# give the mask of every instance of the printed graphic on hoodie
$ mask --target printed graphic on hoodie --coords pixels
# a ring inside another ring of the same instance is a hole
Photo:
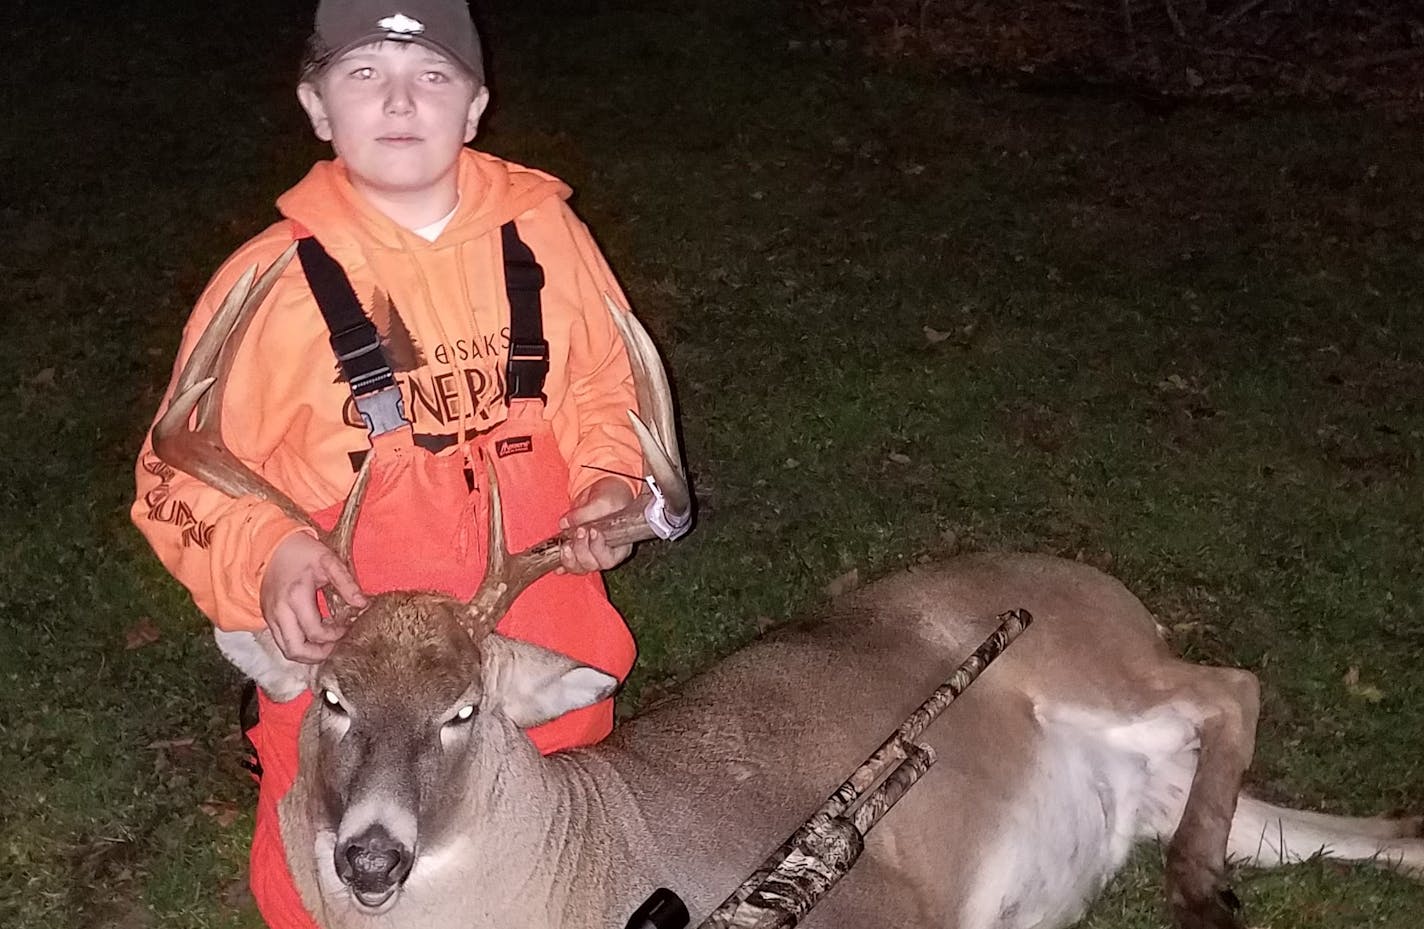
[[[177,471],[150,451],[141,456],[140,467],[147,473],[159,479],[159,483],[143,492],[141,499],[145,514],[150,521],[172,525],[180,531],[180,542],[183,547],[194,545],[205,549],[209,547],[215,526],[197,518],[189,504],[172,494],[172,482]]]
[[[387,293],[378,289],[374,293],[367,316],[376,328],[387,363],[395,373],[397,385],[404,400],[406,418],[412,422],[415,443],[435,453],[458,442],[461,420],[468,413],[467,433],[482,434],[502,421],[505,392],[505,367],[510,339],[507,326],[496,333],[435,344],[427,356]],[[343,407],[343,421],[350,427],[364,431],[366,426],[355,406],[354,398],[348,396]],[[353,455],[353,466],[359,469],[364,453]],[[345,383],[345,376],[336,365],[335,381]]]

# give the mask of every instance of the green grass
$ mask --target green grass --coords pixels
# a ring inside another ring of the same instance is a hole
[[[1266,684],[1255,788],[1276,799],[1351,813],[1419,805],[1424,717],[1424,597],[1417,579],[1424,532],[1424,331],[1418,294],[1424,147],[1418,127],[1359,112],[1189,109],[1149,116],[1129,101],[1024,95],[879,64],[825,43],[792,13],[699,3],[680,13],[630,2],[525,4],[490,15],[497,103],[483,146],[564,176],[674,370],[701,517],[696,533],[670,549],[648,548],[610,579],[643,649],[631,692],[687,675],[773,622],[816,609],[825,583],[854,567],[866,578],[948,549],[1044,549],[1108,564],[1171,625],[1192,657],[1252,668]],[[273,216],[269,203],[322,151],[306,134],[289,88],[304,29],[284,4],[263,1],[235,10],[148,0],[77,19],[47,5],[23,3],[3,103],[12,129],[0,140],[6,390],[0,611],[0,926],[257,926],[240,886],[249,821],[205,814],[252,802],[233,741],[235,685],[185,595],[163,574],[126,522],[132,457],[158,399],[188,306],[220,259]],[[1392,876],[1315,864],[1238,881],[1252,927],[1418,927],[1424,890]],[[1156,852],[1147,851],[1112,889],[1088,922],[1096,929],[1163,925]],[[126,651],[125,631],[146,616],[160,629],[156,644]],[[1352,666],[1379,699],[1342,681]]]

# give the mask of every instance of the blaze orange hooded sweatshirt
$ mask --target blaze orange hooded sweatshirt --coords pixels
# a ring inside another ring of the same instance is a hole
[[[605,292],[626,306],[626,300],[586,228],[567,207],[568,187],[548,175],[466,148],[458,161],[459,204],[448,225],[433,243],[394,223],[363,200],[350,184],[339,160],[321,162],[276,204],[285,218],[240,248],[210,280],[184,330],[173,380],[228,290],[249,267],[265,268],[307,229],[344,268],[364,309],[375,324],[399,384],[417,443],[437,452],[490,428],[506,418],[504,374],[509,340],[509,306],[505,295],[500,227],[511,218],[544,270],[543,324],[550,351],[545,410],[570,471],[568,491],[574,497],[611,471],[639,475],[643,461],[625,411],[637,408],[628,359],[602,298]],[[232,453],[310,513],[344,499],[370,441],[331,351],[329,335],[298,262],[293,260],[258,313],[234,361],[224,405],[224,438]],[[268,560],[279,543],[300,527],[271,503],[247,495],[234,500],[160,461],[153,453],[150,433],[139,456],[132,518],[169,571],[189,589],[200,609],[224,630],[264,629],[258,588]]]

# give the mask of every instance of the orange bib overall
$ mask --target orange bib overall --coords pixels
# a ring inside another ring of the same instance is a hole
[[[415,445],[408,423],[372,438],[372,476],[353,539],[353,565],[360,587],[369,594],[398,590],[436,590],[467,600],[479,585],[487,558],[488,497],[481,454],[493,463],[499,480],[508,547],[515,552],[554,534],[571,504],[567,491],[569,472],[537,396],[542,384],[511,389],[508,419],[483,436],[434,453]],[[289,873],[276,809],[297,775],[299,724],[312,698],[310,692],[281,705],[259,691],[259,723],[248,732],[262,769],[251,857],[251,890],[264,919],[272,929],[315,929],[316,925],[302,903]],[[623,679],[632,667],[636,649],[626,625],[607,599],[600,575],[545,574],[522,594],[496,628],[499,633],[545,646]],[[613,708],[611,698],[527,731],[532,741],[544,754],[600,741],[612,730]],[[337,520],[340,503],[313,517],[326,528]]]

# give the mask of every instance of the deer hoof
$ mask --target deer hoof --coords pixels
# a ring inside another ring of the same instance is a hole
[[[1229,887],[1224,887],[1199,899],[1174,899],[1173,906],[1174,921],[1178,929],[1245,929],[1240,917],[1241,901]]]

